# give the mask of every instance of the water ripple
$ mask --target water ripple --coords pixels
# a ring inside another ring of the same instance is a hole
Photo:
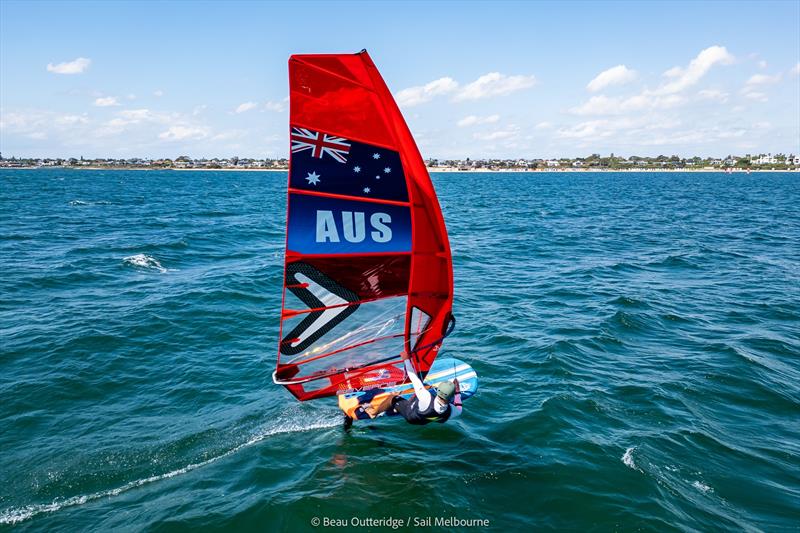
[[[797,174],[738,175],[571,173],[434,175],[454,253],[456,331],[442,351],[471,362],[481,378],[481,389],[452,424],[421,429],[385,421],[355,426],[348,436],[338,429],[337,407],[329,400],[300,405],[270,381],[277,341],[284,240],[286,175],[281,173],[0,170],[0,350],[0,524],[44,529],[218,529],[262,527],[286,531],[306,530],[312,517],[449,516],[489,519],[494,530],[519,530],[520,524],[556,530],[788,530],[796,527],[800,486],[800,202]]]

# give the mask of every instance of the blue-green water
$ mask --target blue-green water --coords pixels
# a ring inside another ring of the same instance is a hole
[[[227,528],[295,531],[312,530],[312,518],[486,519],[490,530],[798,530],[800,502],[800,174],[443,174],[434,176],[451,237],[455,264],[457,329],[443,352],[471,362],[481,378],[481,389],[460,418],[444,426],[417,428],[395,420],[357,426],[345,435],[333,402],[298,403],[270,381],[276,352],[284,221],[284,173],[55,170],[0,170],[0,528],[81,530]]]

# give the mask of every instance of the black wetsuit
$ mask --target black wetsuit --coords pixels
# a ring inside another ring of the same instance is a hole
[[[418,425],[425,425],[431,422],[435,422],[444,423],[449,419],[452,412],[451,404],[448,404],[445,410],[441,413],[437,413],[435,409],[435,395],[429,391],[426,391],[432,396],[431,401],[427,409],[423,410],[419,410],[419,401],[415,394],[410,401],[399,396],[392,398],[392,409],[405,418],[405,420],[411,424]]]

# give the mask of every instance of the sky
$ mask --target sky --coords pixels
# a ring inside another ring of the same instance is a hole
[[[288,148],[288,57],[295,53],[369,52],[397,100],[425,159],[582,157],[590,154],[712,156],[753,153],[800,153],[800,1],[760,2],[289,2],[45,2],[0,0],[0,151],[4,157],[287,157]]]

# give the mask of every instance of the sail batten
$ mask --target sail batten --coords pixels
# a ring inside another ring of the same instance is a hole
[[[302,55],[290,57],[290,167],[287,194],[287,233],[278,361],[274,379],[303,401],[365,388],[399,383],[405,378],[399,364],[402,351],[410,351],[416,368],[424,375],[432,365],[452,313],[452,264],[445,226],[430,178],[409,131],[389,91],[366,52],[355,54]]]
[[[352,196],[342,194],[328,193],[289,188],[289,193],[294,194],[301,194],[313,196],[344,199],[345,200],[353,200],[365,202],[372,202],[406,207],[411,205],[409,202],[397,201],[382,199],[377,199]]]

